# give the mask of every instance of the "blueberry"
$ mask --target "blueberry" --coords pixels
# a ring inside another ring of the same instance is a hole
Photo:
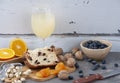
[[[105,64],[106,64],[106,61],[104,60],[100,63]]]
[[[76,68],[79,68],[79,64],[77,62],[75,65]]]
[[[83,71],[81,70],[79,70],[79,73],[83,73]]]
[[[95,66],[99,68],[101,66],[99,64],[95,64]]]
[[[93,42],[94,41],[90,40],[86,43],[90,44],[93,43]]]
[[[100,67],[104,70],[106,70],[107,69],[105,65],[103,65]]]
[[[75,78],[72,76],[68,76],[69,81],[70,80],[73,80]]]
[[[98,63],[95,61],[90,62],[94,65]]]
[[[95,64],[92,68],[93,71],[98,69],[100,66],[99,64]]]
[[[82,78],[85,76],[83,74],[79,74],[79,77]]]
[[[114,67],[118,67],[120,66],[116,63],[115,62]]]
[[[90,44],[86,43],[83,45],[88,48],[90,46],[88,45]]]
[[[88,62],[92,62],[94,60],[90,59],[87,59]]]

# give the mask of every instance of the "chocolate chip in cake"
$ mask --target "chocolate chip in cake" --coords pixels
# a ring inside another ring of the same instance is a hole
[[[49,51],[51,51],[51,49],[46,49]]]
[[[44,61],[48,59],[44,58],[43,61],[44,59]]]
[[[41,54],[41,52],[38,52],[38,56],[42,55]]]
[[[58,63],[58,61],[55,61],[55,63]]]
[[[38,61],[38,60],[36,60],[35,62],[37,65]]]
[[[29,56],[28,55],[28,59],[32,61],[32,58]]]
[[[51,52],[53,52],[53,49],[51,49]]]
[[[35,63],[38,64],[40,64],[40,62]]]
[[[45,54],[47,53],[43,53],[43,56],[47,55]]]

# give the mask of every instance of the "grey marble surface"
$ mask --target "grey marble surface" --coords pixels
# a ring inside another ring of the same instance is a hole
[[[103,73],[107,71],[107,72],[113,70],[118,69],[114,67],[114,63],[118,63],[120,66],[120,52],[111,52],[111,54],[110,52],[106,58],[106,62],[108,62],[106,64],[107,70],[97,69],[99,70],[93,71],[91,69],[92,65],[89,63],[85,61],[78,61],[78,62],[80,66],[80,68],[78,69],[73,73],[70,75],[73,75],[75,79],[76,79],[80,78],[78,77],[79,73],[78,73],[79,69],[81,69],[83,70],[85,76],[89,75],[89,73]],[[92,83],[120,83],[120,75],[118,75],[107,79],[101,80],[94,82]],[[59,80],[58,78],[54,78],[54,79],[48,81],[42,82],[39,83],[71,83],[74,81],[72,80],[66,80],[62,81],[64,80]],[[40,82],[36,82],[32,80],[27,80],[27,82],[25,83],[38,83]]]

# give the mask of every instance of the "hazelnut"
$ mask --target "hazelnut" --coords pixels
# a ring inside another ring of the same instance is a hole
[[[56,55],[60,55],[63,54],[63,49],[61,48],[55,48],[55,51]]]
[[[67,63],[66,61],[67,66],[71,67],[75,67],[74,66],[76,62],[74,58],[68,58]]]
[[[72,52],[74,55],[78,50],[79,52],[79,48],[74,48],[73,47]]]
[[[73,57],[72,53],[66,53],[64,56],[67,61],[69,59],[67,58],[72,58]]]
[[[60,55],[58,56],[60,60],[64,62],[65,61],[65,57],[62,55]]]
[[[75,54],[75,58],[79,60],[82,60],[83,58],[82,52],[81,51],[77,51]]]
[[[67,70],[61,70],[58,74],[58,78],[63,80],[68,79],[69,73],[68,74]]]

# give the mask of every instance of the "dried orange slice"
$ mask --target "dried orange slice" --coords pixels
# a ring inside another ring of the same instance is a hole
[[[59,62],[55,67],[55,71],[56,69],[59,73],[61,70],[66,70],[66,67],[63,62]]]
[[[53,69],[51,69],[50,72],[51,75],[57,75],[59,72],[57,70]]]
[[[27,50],[27,46],[25,42],[23,42],[25,41],[20,38],[16,38],[14,39],[10,42],[10,48],[14,50],[15,51],[15,55],[18,56],[23,56],[23,55]]]
[[[39,78],[44,78],[50,76],[50,68],[49,67],[47,68],[41,69],[40,71],[36,73],[36,76],[41,77]]]
[[[14,50],[7,48],[3,48],[1,49],[0,50],[0,59],[3,60],[12,58],[16,55],[15,54]]]

